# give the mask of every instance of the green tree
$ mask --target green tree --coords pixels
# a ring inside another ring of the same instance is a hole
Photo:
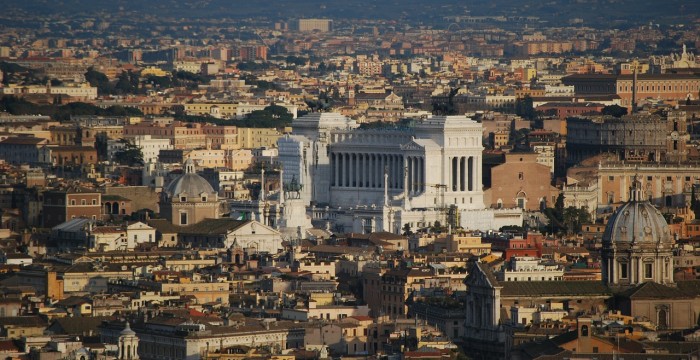
[[[108,138],[106,132],[100,132],[95,135],[95,141],[94,145],[97,153],[98,158],[101,162],[107,160],[108,156]]]
[[[238,120],[234,122],[235,125],[241,127],[266,128],[280,128],[290,126],[294,116],[284,107],[276,105],[271,105],[261,110],[254,111],[247,115],[244,119]]]
[[[571,206],[564,209],[563,214],[563,222],[566,226],[567,234],[572,234],[580,232],[583,224],[591,222],[591,218],[587,208],[576,208]]]
[[[608,115],[613,116],[617,118],[619,118],[628,113],[628,112],[627,108],[619,106],[620,105],[608,105],[610,106],[605,106],[600,112],[604,115]]]
[[[533,99],[527,94],[525,97],[516,101],[515,108],[515,112],[517,115],[529,120],[535,120],[537,114],[533,106]]]
[[[691,196],[691,209],[695,214],[696,219],[700,217],[700,200],[697,199],[696,191],[696,187],[692,185]]]
[[[84,75],[87,82],[92,86],[97,87],[99,95],[111,94],[114,90],[107,76],[103,73],[97,71],[91,66]]]
[[[563,193],[560,193],[557,197],[554,206],[555,212],[556,210],[557,218],[559,221],[563,220],[563,215],[565,206],[564,203],[564,197]]]
[[[405,223],[403,227],[402,226],[403,234],[404,235],[411,235],[412,233],[411,228],[409,223]]]
[[[125,139],[121,139],[118,141],[124,145],[124,147],[116,152],[115,152],[114,156],[114,160],[118,163],[122,165],[135,166],[140,166],[144,164],[143,155],[141,149],[137,146],[133,144],[129,141]]]
[[[131,72],[123,71],[119,76],[117,82],[114,87],[114,92],[117,94],[131,94],[135,93],[138,88],[139,79],[137,75]]]

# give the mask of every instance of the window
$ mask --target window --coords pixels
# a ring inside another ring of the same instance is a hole
[[[96,205],[97,203],[97,202],[94,198],[92,201],[92,205]]]
[[[627,279],[628,277],[628,265],[627,263],[624,263],[620,264],[620,278],[623,279]]]
[[[75,200],[71,200],[70,203],[71,207],[72,206],[76,205],[76,201]]]
[[[207,197],[206,196],[202,196],[202,199],[201,197],[202,202],[206,202],[207,201]]]
[[[581,336],[586,337],[589,335],[588,327],[587,325],[583,325],[581,328]]]
[[[81,200],[81,205],[86,205],[86,200],[84,199]]]
[[[180,225],[187,225],[187,213],[183,212],[181,213],[180,214]]]
[[[644,275],[646,279],[650,279],[652,278],[653,270],[653,264],[649,263],[645,263],[644,266]]]
[[[187,200],[185,196],[181,196],[180,199],[181,202],[186,202]]]
[[[523,180],[524,179],[524,175],[523,172],[519,172],[518,174],[518,178],[519,180]]]

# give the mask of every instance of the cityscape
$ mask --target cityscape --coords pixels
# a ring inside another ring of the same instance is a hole
[[[700,359],[700,2],[673,0],[555,0],[540,3],[520,0],[260,1],[0,0],[0,359],[27,360],[449,360]]]

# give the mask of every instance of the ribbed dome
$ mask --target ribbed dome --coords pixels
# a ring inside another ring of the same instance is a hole
[[[636,181],[631,190],[630,201],[622,206],[613,214],[609,220],[602,238],[603,244],[622,243],[636,244],[647,243],[661,243],[671,245],[672,240],[667,222],[659,210],[646,200],[642,199],[641,188]]]
[[[189,159],[184,163],[185,173],[171,182],[163,191],[170,197],[176,196],[185,192],[188,195],[198,195],[203,193],[210,194],[215,194],[216,192],[207,180],[194,172],[194,163]]]
[[[164,190],[170,197],[185,193],[189,195],[198,195],[202,193],[211,194],[215,193],[215,192],[211,185],[205,179],[198,175],[193,173],[188,173],[182,175],[171,182]]]

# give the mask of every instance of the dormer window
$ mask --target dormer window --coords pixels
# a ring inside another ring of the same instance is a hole
[[[206,194],[205,196],[204,194],[201,198],[202,202],[206,202],[207,200]]]
[[[180,201],[182,202],[186,202],[187,200],[186,196],[180,196]]]

